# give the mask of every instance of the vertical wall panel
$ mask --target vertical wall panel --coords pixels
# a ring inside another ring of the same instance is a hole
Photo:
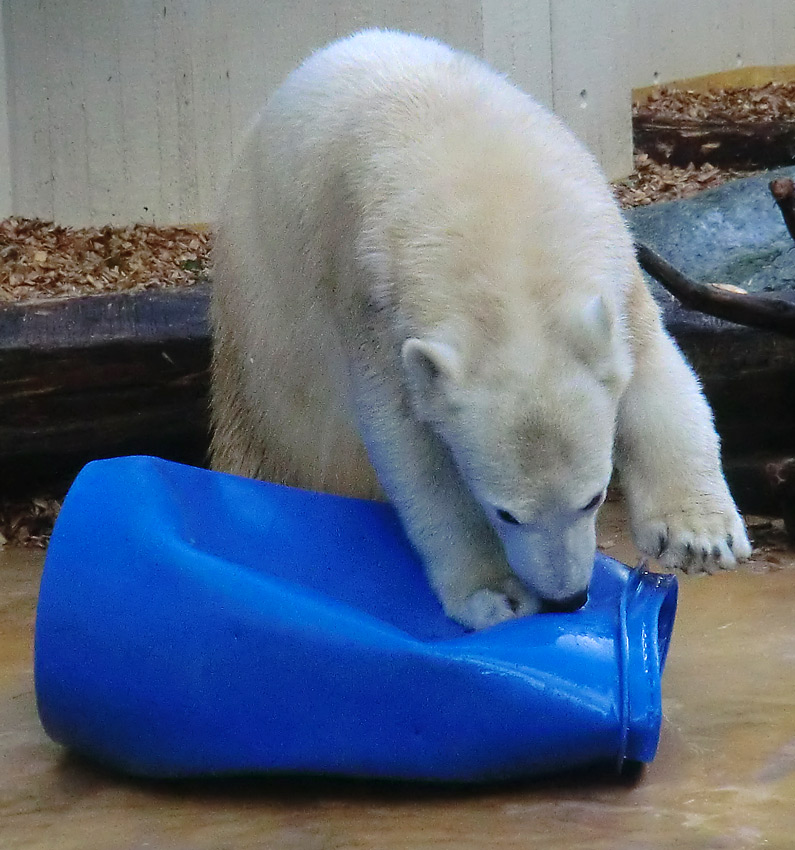
[[[772,49],[772,60],[759,63],[763,64],[790,65],[795,63],[795,2],[791,0],[770,0],[771,6],[771,26],[770,45]]]
[[[196,56],[202,57],[202,61],[194,63],[195,122],[196,126],[196,164],[198,200],[194,218],[198,215],[205,220],[212,217],[217,188],[223,178],[226,166],[232,157],[233,137],[237,136],[231,120],[231,97],[227,58],[230,52],[230,32],[225,23],[228,14],[226,5],[215,0],[194,0],[193,6],[201,15],[201,25],[195,28],[196,37],[192,48]]]
[[[632,82],[634,87],[641,87],[743,67],[795,64],[795,4],[790,0],[710,0],[706,3],[689,0],[667,0],[663,3],[645,0],[634,4],[632,22],[634,37],[630,43],[632,58]]]
[[[631,171],[631,102],[629,78],[629,62],[625,40],[631,15],[632,0],[602,0],[598,4],[587,0],[558,0],[551,4],[551,38],[553,105],[555,112],[564,117],[568,124],[591,151],[595,154],[610,177],[618,177]]]
[[[77,71],[74,100],[79,100],[85,128],[85,153],[81,159],[85,164],[85,178],[87,185],[87,218],[92,221],[109,222],[118,217],[118,199],[120,192],[126,190],[129,177],[124,165],[123,111],[119,48],[119,16],[97,15],[95,3],[90,0],[81,0],[70,9],[74,20],[78,22],[81,35],[81,61]],[[62,207],[59,218],[67,213]]]
[[[171,221],[186,221],[196,217],[192,213],[198,209],[198,187],[196,169],[196,130],[193,91],[193,67],[194,57],[191,41],[193,21],[189,17],[190,0],[151,0],[155,39],[155,71],[159,93],[156,102],[159,148],[160,182],[159,215]]]
[[[46,65],[40,57],[45,26],[43,0],[4,0],[3,12],[4,16],[9,126],[10,133],[13,212],[18,215],[50,218],[54,215],[53,170],[50,143],[51,116],[49,109],[49,96],[50,82]],[[35,56],[39,61],[30,61]]]
[[[0,219],[10,215],[12,211],[12,200],[9,121],[9,102],[6,72],[5,40],[4,35],[2,2],[0,1]]]
[[[507,74],[518,85],[548,107],[552,108],[553,104],[551,29],[551,0],[482,0],[483,28],[483,57],[501,71]]]
[[[156,73],[155,50],[155,17],[150,0],[127,0],[118,5],[118,62],[120,78],[121,134],[123,149],[121,171],[116,176],[119,181],[114,216],[124,220],[150,222],[162,217],[160,211],[160,143],[158,121],[158,105],[159,85]]]
[[[734,53],[735,66],[742,67],[777,64],[776,50],[774,42],[775,8],[779,4],[779,0],[756,0],[752,3],[741,3],[737,9],[738,35]],[[792,7],[792,0],[787,0],[788,5]]]
[[[58,0],[45,0],[41,5],[41,20],[48,49],[44,54],[38,49],[37,54],[42,60],[42,84],[46,87],[49,118],[49,148],[53,198],[52,217],[59,222],[75,216],[80,220],[90,220],[89,193],[89,158],[97,153],[89,149],[87,131],[88,111],[90,107],[86,100],[84,38],[90,38],[92,34],[86,33],[80,13],[82,4],[78,2],[63,3]],[[46,171],[46,161],[40,164]]]

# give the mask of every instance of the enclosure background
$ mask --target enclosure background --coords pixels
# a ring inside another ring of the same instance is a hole
[[[785,0],[569,0],[224,0],[2,0],[0,54],[0,216],[14,214],[52,219],[69,224],[142,221],[192,223],[211,218],[214,190],[229,162],[242,129],[268,93],[303,56],[329,40],[364,26],[383,25],[441,37],[455,46],[479,54],[558,112],[596,154],[611,178],[631,170],[630,98],[633,87],[743,66],[795,64],[795,2]]]

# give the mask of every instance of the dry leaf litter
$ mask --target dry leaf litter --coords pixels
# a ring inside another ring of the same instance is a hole
[[[734,179],[749,176],[758,172],[718,168],[710,164],[695,166],[691,164],[686,167],[679,167],[655,162],[645,154],[637,154],[634,159],[635,169],[630,176],[613,184],[614,192],[621,206],[627,208],[640,206],[658,202],[689,198],[706,189],[714,188]]]
[[[718,89],[702,93],[665,87],[654,91],[646,101],[634,107],[633,115],[668,120],[692,119],[701,121],[744,122],[795,121],[795,82],[783,83],[771,83],[761,86]]]
[[[200,229],[138,225],[130,227],[70,228],[36,220],[12,218],[0,222],[0,301],[18,301],[173,286],[189,286],[204,278],[208,267],[211,237]],[[738,89],[720,90],[704,94],[666,89],[654,93],[646,103],[635,107],[635,114],[653,114],[660,117],[718,118],[725,120],[795,120],[795,83]],[[754,172],[720,169],[710,165],[680,167],[656,163],[643,153],[636,156],[634,173],[613,185],[618,202],[626,208],[686,197]],[[61,502],[51,498],[39,498],[25,502],[0,501],[0,545],[9,542],[30,546],[45,547]],[[782,543],[766,539],[762,545],[775,551]]]
[[[8,543],[12,543],[33,548],[47,548],[53,525],[61,506],[61,500],[47,497],[38,497],[27,500],[18,500],[0,499],[0,547]]]
[[[0,222],[0,301],[31,301],[79,295],[141,290],[159,287],[186,287],[203,278],[207,268],[210,243],[209,234],[200,230],[180,227],[157,227],[140,224],[128,227],[72,228],[38,220],[10,218]]]

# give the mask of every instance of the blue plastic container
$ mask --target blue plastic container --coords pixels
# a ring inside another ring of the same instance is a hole
[[[38,605],[35,641],[35,678],[39,713],[46,732],[57,742],[123,771],[157,778],[216,774],[301,773],[454,781],[482,781],[532,775],[602,762],[649,761],[655,754],[661,721],[660,679],[675,615],[677,586],[674,578],[631,569],[599,554],[587,606],[573,614],[539,614],[473,634],[446,618],[425,581],[422,568],[388,505],[325,495],[214,473],[145,456],[92,462],[79,475],[67,496],[48,551]]]

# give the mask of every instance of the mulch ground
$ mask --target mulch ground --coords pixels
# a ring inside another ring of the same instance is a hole
[[[40,220],[12,217],[0,222],[0,302],[36,301],[80,295],[170,287],[183,287],[192,285],[204,277],[209,263],[210,235],[202,230],[178,227],[161,227],[139,224],[127,227],[71,228]]]

